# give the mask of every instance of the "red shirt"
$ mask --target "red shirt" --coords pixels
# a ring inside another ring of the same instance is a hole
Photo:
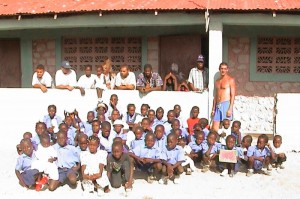
[[[194,130],[193,129],[194,125],[199,122],[200,118],[189,118],[188,120],[187,118],[188,130],[189,134],[192,135],[193,135]]]

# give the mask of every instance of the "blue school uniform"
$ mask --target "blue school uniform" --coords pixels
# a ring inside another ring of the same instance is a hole
[[[267,147],[263,147],[265,148],[261,150],[256,146],[251,146],[248,148],[247,155],[249,157],[263,157],[264,159],[268,156],[270,156],[270,151]],[[257,170],[261,170],[263,166],[263,162],[262,162],[258,160],[254,160],[254,169]]]
[[[43,121],[46,125],[47,128],[53,127],[52,126],[51,120],[52,120],[49,115],[45,115],[43,119]],[[56,120],[58,125],[60,125],[62,122],[62,120],[60,116],[55,115],[53,119],[55,119]],[[57,127],[58,129],[58,126]]]
[[[198,144],[194,141],[193,141],[188,144],[194,152],[198,153],[199,152],[203,150],[203,148],[202,143]]]
[[[115,137],[119,137],[123,140],[127,140],[127,133],[124,133],[122,128],[121,131],[119,134],[117,132],[113,131],[115,133]]]
[[[220,151],[221,145],[222,144],[215,142],[213,145],[212,149],[210,153],[210,154],[214,154],[218,153],[219,149]],[[205,154],[208,150],[209,148],[207,140],[204,140],[201,144],[203,149],[202,153]]]
[[[75,166],[76,166],[76,164],[80,162],[79,160],[79,156],[78,151],[75,147],[71,145],[67,145],[63,147],[57,143],[53,145],[53,147],[57,152],[57,159],[56,163],[59,169],[60,168],[66,168],[70,169]]]
[[[130,151],[133,153],[137,156],[141,158],[147,158],[156,159],[160,159],[161,157],[161,153],[157,147],[155,146],[151,147],[153,148],[148,148],[148,147],[144,145],[139,145],[141,146],[136,147]]]
[[[155,127],[160,124],[161,125],[162,125],[167,121],[164,119],[158,120],[156,117],[153,122],[152,127],[151,127],[153,130],[154,132]]]
[[[167,120],[163,125],[165,129],[165,133],[167,136],[170,132],[172,128],[172,126],[171,128],[172,123],[169,123]]]
[[[181,146],[175,145],[177,146],[173,149],[170,149],[166,147],[163,151],[162,154],[162,158],[160,159],[167,161],[167,163],[169,163],[173,165],[180,161],[185,161],[185,158],[183,148]]]
[[[83,123],[84,131],[85,134],[88,135],[89,131],[92,131],[92,122],[90,123],[87,121]]]
[[[76,134],[76,128],[75,128],[72,126],[71,125],[68,129],[67,134],[67,140],[68,138],[67,142],[69,145],[73,145],[73,146],[75,145],[75,141],[74,141]]]
[[[163,136],[160,140],[156,139],[155,144],[155,145],[161,152],[164,148],[165,149],[167,142],[167,138],[164,134]]]
[[[144,146],[145,144],[144,137],[139,138],[141,139],[136,139],[131,142],[131,144],[130,148],[133,149],[139,146]]]

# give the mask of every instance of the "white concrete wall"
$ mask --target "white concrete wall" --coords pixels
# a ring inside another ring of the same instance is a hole
[[[300,121],[299,117],[300,111],[300,94],[288,93],[277,94],[277,99],[278,99],[276,107],[277,107],[276,126],[276,134],[282,135],[283,139],[283,143],[288,150],[293,150],[300,151]]]
[[[0,152],[4,151],[5,147],[13,147],[19,142],[22,137],[22,134],[27,131],[34,133],[35,123],[42,119],[47,113],[47,106],[54,103],[57,107],[57,114],[63,117],[63,111],[66,109],[75,108],[78,110],[80,118],[86,121],[86,116],[87,112],[94,109],[97,103],[96,90],[87,90],[84,97],[81,96],[79,90],[70,91],[64,90],[49,89],[47,93],[43,93],[38,89],[8,89],[2,88],[0,91],[0,116],[1,120],[2,134],[7,141],[0,145]],[[104,92],[103,98],[104,102],[108,102],[111,94],[116,93],[119,98],[119,103],[125,110],[128,103],[135,103],[139,112],[141,103],[148,103],[154,111],[157,107],[162,106],[165,110],[165,117],[168,110],[172,109],[175,104],[180,104],[182,109],[182,116],[188,118],[191,107],[196,105],[200,107],[200,113],[199,117],[208,117],[208,93],[206,92],[201,94],[190,92],[161,92],[163,91],[152,92],[145,96],[140,96],[138,91],[127,91],[111,90],[113,91]]]

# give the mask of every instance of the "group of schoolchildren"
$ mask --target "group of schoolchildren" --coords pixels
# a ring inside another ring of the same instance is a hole
[[[56,105],[48,105],[48,113],[42,121],[36,123],[36,137],[29,132],[24,133],[23,138],[17,148],[19,155],[15,169],[19,182],[22,186],[40,191],[46,188],[53,192],[58,186],[68,183],[71,187],[75,188],[79,179],[84,193],[96,192],[100,196],[110,191],[110,187],[118,188],[123,186],[126,192],[131,192],[134,181],[134,173],[138,172],[147,173],[147,180],[150,184],[157,180],[160,184],[167,184],[171,182],[178,184],[180,175],[185,172],[187,176],[200,168],[202,172],[213,171],[219,171],[221,176],[228,176],[232,177],[244,167],[247,176],[251,176],[254,172],[270,175],[273,167],[283,169],[286,156],[281,146],[282,138],[278,135],[274,136],[273,145],[268,144],[268,137],[264,134],[259,136],[256,145],[252,146],[252,137],[248,135],[242,137],[240,130],[241,125],[240,121],[235,121],[230,125],[231,121],[225,119],[222,123],[222,128],[217,132],[210,130],[207,118],[197,118],[200,110],[196,105],[192,107],[190,116],[186,122],[181,119],[181,110],[180,105],[175,105],[173,110],[167,111],[167,120],[164,119],[164,109],[160,106],[155,112],[146,104],[141,105],[141,113],[137,113],[135,104],[128,104],[127,110],[124,114],[117,103],[119,97],[113,93],[108,104],[99,103],[95,109],[87,112],[87,121],[83,122],[79,117],[76,109],[72,112],[65,112],[64,121],[56,113]],[[221,150],[236,150],[237,163],[219,162],[219,154]]]

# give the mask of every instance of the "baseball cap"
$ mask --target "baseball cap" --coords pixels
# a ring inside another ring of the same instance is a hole
[[[62,67],[66,69],[71,69],[72,68],[69,62],[67,61],[62,61],[61,66]]]
[[[197,59],[197,62],[204,62],[204,56],[201,54],[200,54]]]

